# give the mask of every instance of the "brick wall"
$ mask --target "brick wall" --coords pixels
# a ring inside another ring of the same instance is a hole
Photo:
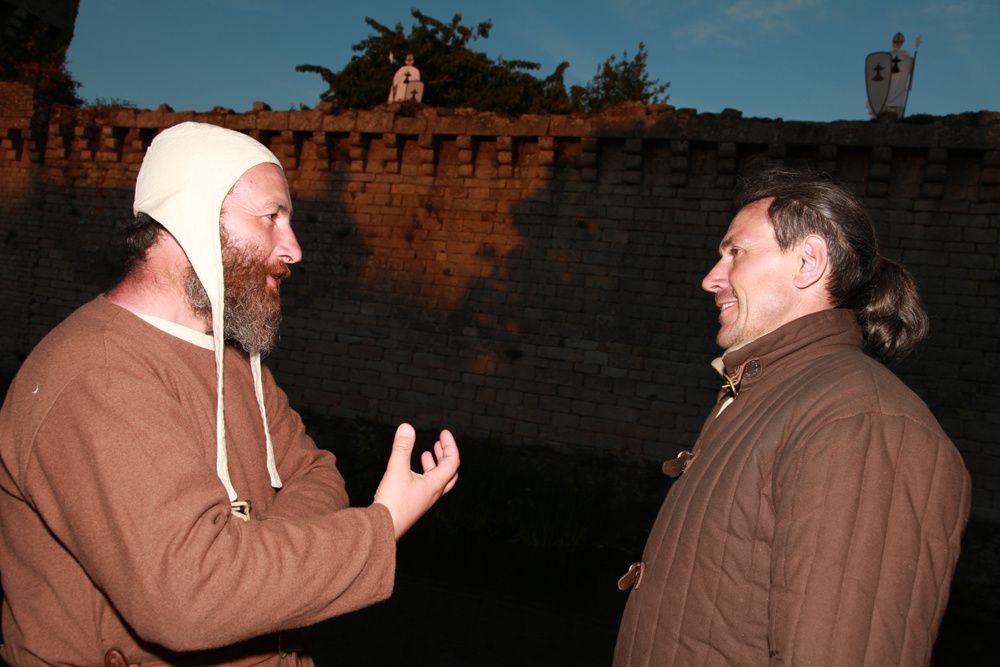
[[[247,132],[270,147],[284,164],[296,206],[295,225],[306,256],[284,288],[287,307],[280,348],[268,362],[296,405],[327,414],[395,423],[406,418],[421,429],[442,426],[509,446],[530,442],[574,452],[600,450],[653,459],[671,456],[694,440],[718,383],[707,363],[714,354],[715,310],[699,285],[732,214],[729,200],[737,171],[745,159],[760,154],[828,171],[858,193],[873,212],[886,256],[901,260],[915,273],[933,319],[932,336],[915,357],[895,369],[931,406],[973,470],[976,513],[1000,518],[1000,392],[997,387],[1000,199],[1000,114],[986,113],[905,121],[806,123],[637,106],[594,117],[523,117],[517,120],[465,111],[423,109],[409,116],[389,109],[333,114],[327,109],[278,113],[262,107],[240,115],[224,109],[203,113],[97,108],[57,109],[33,132],[24,111],[14,115],[0,102],[0,334],[4,352],[22,355],[61,318],[111,282],[113,223],[130,213],[132,186],[143,152],[158,130],[184,120],[201,120]]]

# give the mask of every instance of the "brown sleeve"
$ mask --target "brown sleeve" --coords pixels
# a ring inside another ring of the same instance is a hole
[[[927,664],[945,607],[970,503],[970,481],[960,457],[951,442],[904,417],[865,414],[826,425],[786,453],[777,466],[774,491],[776,523],[771,563],[772,588],[769,603],[769,639],[772,661],[780,664],[843,665]]]
[[[336,466],[335,458],[332,453],[317,448],[312,438],[307,435],[301,417],[290,406],[286,395],[276,384],[266,366],[262,371],[267,414],[279,473],[282,481],[282,488],[277,494],[269,513],[271,517],[299,518],[316,515],[346,508],[349,503],[344,481]]]
[[[176,650],[196,650],[226,645],[258,635],[292,627],[299,627],[388,598],[394,582],[395,548],[391,518],[383,506],[245,522],[231,516],[227,496],[204,459],[203,443],[191,443],[194,417],[160,388],[140,376],[102,370],[90,372],[73,380],[60,395],[36,435],[21,486],[51,531],[142,639]]]

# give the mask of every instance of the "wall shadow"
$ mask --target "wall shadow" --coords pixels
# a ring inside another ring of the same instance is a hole
[[[458,400],[484,406],[457,429],[464,460],[460,484],[400,543],[397,589],[389,602],[315,626],[309,633],[319,663],[381,664],[415,656],[426,665],[609,664],[625,596],[614,588],[615,579],[640,555],[646,532],[670,483],[658,470],[658,460],[693,442],[718,384],[707,363],[714,355],[715,310],[699,285],[732,214],[726,207],[705,206],[700,195],[708,191],[730,193],[737,173],[750,159],[774,152],[767,144],[740,144],[722,156],[714,145],[666,140],[644,141],[638,149],[626,139],[602,139],[594,172],[580,141],[555,140],[551,171],[508,207],[470,214],[482,240],[462,247],[476,256],[478,271],[459,276],[459,293],[395,292],[392,274],[372,279],[372,262],[352,276],[361,282],[344,287],[360,300],[370,298],[398,318],[398,330],[386,334],[402,360],[418,350],[420,363],[453,369],[451,378],[417,389],[401,370],[386,400],[410,399],[422,443],[433,442],[436,418],[448,419],[447,405]],[[934,664],[989,664],[1000,596],[993,564],[998,546],[996,525],[974,519],[967,532],[950,603],[935,650]],[[355,498],[370,498],[380,474],[380,451],[391,439],[391,424],[310,415],[317,441],[337,452]],[[447,256],[421,260],[421,244],[446,239],[460,223],[447,215],[443,192],[416,197],[417,209],[401,234],[413,248],[407,267],[445,273],[454,269]],[[792,149],[778,158],[793,165],[830,171],[865,196],[870,165],[848,150],[831,160],[816,147]],[[511,177],[528,179],[546,149],[526,139],[512,151]],[[922,395],[935,398],[926,360],[897,370]],[[574,432],[583,429],[614,444],[605,450],[572,446]],[[943,330],[955,324],[931,301],[931,314]],[[655,191],[661,205],[637,208],[635,202]],[[894,231],[876,211],[880,235]],[[461,426],[496,436],[465,436]],[[698,389],[677,390],[676,377],[690,378],[682,385]],[[623,413],[631,416],[627,428],[616,422]],[[904,255],[891,238],[888,252]],[[517,448],[504,443],[505,436],[520,440]],[[388,274],[399,269],[383,258]]]

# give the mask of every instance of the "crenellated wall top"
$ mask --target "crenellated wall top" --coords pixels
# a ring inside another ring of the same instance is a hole
[[[312,109],[277,111],[258,101],[251,111],[240,113],[219,106],[208,112],[176,111],[165,105],[153,110],[116,107],[55,107],[48,113],[49,135],[65,134],[74,127],[158,130],[185,121],[207,122],[246,132],[353,134],[491,138],[508,137],[532,140],[544,137],[569,140],[638,138],[642,139],[766,145],[794,145],[964,149],[994,151],[1000,148],[1000,112],[983,111],[946,116],[916,116],[899,121],[889,119],[812,122],[762,118],[744,118],[741,112],[729,109],[719,113],[699,113],[692,109],[678,109],[668,105],[625,104],[600,114],[526,115],[515,118],[475,110],[422,107],[414,109],[396,103],[362,111],[351,110],[336,112],[331,104],[323,103]],[[0,132],[27,130],[35,112],[29,88],[20,84],[0,83]]]

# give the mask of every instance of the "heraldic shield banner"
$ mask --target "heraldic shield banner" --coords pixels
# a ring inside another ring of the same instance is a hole
[[[877,116],[885,109],[889,94],[892,76],[892,54],[886,51],[872,52],[865,59],[865,74],[867,93],[869,106],[873,114]]]

